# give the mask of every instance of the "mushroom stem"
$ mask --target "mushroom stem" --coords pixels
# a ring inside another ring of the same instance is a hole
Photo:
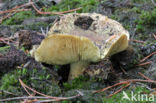
[[[83,75],[84,70],[85,70],[89,63],[85,61],[80,61],[70,64],[70,71],[69,75],[68,80],[69,81],[81,75],[82,73]]]

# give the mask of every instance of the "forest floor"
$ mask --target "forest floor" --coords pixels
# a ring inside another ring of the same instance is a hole
[[[156,99],[156,0],[84,0],[52,0],[39,0],[33,3],[27,2],[30,0],[3,0],[0,4],[0,79],[0,101],[5,103],[16,103],[20,101],[22,103],[41,103],[47,100],[51,101],[56,101],[59,103],[128,103],[155,103]],[[104,70],[100,73],[92,76],[85,74],[67,83],[67,76],[69,72],[69,65],[61,66],[44,66],[40,63],[35,61],[34,58],[30,57],[29,51],[32,47],[32,45],[40,43],[44,38],[43,33],[46,33],[53,24],[62,14],[71,13],[71,12],[84,13],[99,13],[117,21],[123,25],[125,29],[129,31],[130,35],[129,45],[128,49],[120,53],[114,55],[108,59],[96,64],[91,64],[88,70],[96,68],[97,69]],[[122,99],[127,93],[128,99]],[[16,97],[22,97],[17,99]],[[13,97],[13,100],[9,99]]]

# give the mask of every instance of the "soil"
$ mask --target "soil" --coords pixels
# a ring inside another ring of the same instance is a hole
[[[80,17],[74,22],[74,26],[75,25],[83,29],[87,30],[91,25],[94,20],[90,17],[88,16],[89,17],[85,16],[84,17]]]

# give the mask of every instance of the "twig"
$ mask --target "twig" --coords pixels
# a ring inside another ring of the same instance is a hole
[[[148,61],[148,62],[138,64],[137,66],[142,66],[147,65],[152,63],[152,61]]]
[[[31,96],[33,95],[29,93],[29,92],[25,87],[23,83],[23,82],[20,81],[21,86],[22,86],[29,96]]]
[[[140,72],[138,72],[139,75],[148,80],[152,80]]]
[[[67,13],[68,13],[82,9],[81,7],[79,8],[74,9],[62,12],[43,12],[39,10],[35,7],[34,2],[31,1],[33,0],[29,0],[29,2],[25,4],[18,6],[15,7],[11,9],[4,11],[0,11],[0,14],[11,13],[12,12],[23,11],[21,10],[17,10],[17,9],[28,6],[32,5],[32,7],[38,12],[36,13],[42,14],[46,14],[44,15],[48,14],[61,15]],[[36,2],[37,2],[37,1],[36,0]]]
[[[4,92],[4,93],[16,96],[18,95],[15,95],[15,94],[5,90],[0,90],[0,93]]]
[[[74,9],[62,12],[43,12],[36,8],[33,2],[31,1],[33,0],[30,0],[30,2],[32,6],[37,12],[37,13],[45,15],[49,14],[60,15],[67,13],[68,13],[82,9],[81,7],[79,8]]]
[[[82,7],[80,7],[78,8],[72,9],[67,11],[59,12],[61,14],[69,13],[72,12],[82,9]]]
[[[78,92],[79,93],[75,96],[69,97],[55,97],[46,95],[35,90],[29,87],[25,84],[23,82],[21,79],[19,79],[20,83],[26,88],[27,88],[33,92],[40,95],[48,98],[52,100],[49,101],[57,101],[66,100],[73,99],[78,97],[83,96],[82,93]]]
[[[15,11],[15,10],[26,6],[30,6],[32,4],[28,2],[28,3],[18,6],[15,7],[11,9],[4,11],[0,11],[0,14],[3,14]]]
[[[156,36],[153,32],[152,34],[155,39],[156,39]]]
[[[39,96],[25,96],[21,97],[16,97],[12,98],[0,99],[0,102],[3,102],[16,100],[29,99],[49,99],[51,100],[37,100],[39,101],[36,101],[40,103],[45,102],[58,101],[58,99],[51,99],[49,97]],[[70,97],[66,97],[66,101],[68,99],[73,99],[83,95],[79,94],[78,95]]]
[[[128,41],[131,41],[139,43],[144,43],[144,41],[136,40],[131,39]]]
[[[9,13],[9,14],[1,18],[0,19],[0,23],[1,25],[2,21],[10,17],[16,13]]]
[[[25,87],[34,92],[37,94],[47,97],[54,99],[65,99],[67,98],[59,97],[55,97],[46,95],[39,92],[29,87],[25,84],[23,82],[20,78],[19,80],[21,84],[22,83],[24,87]]]
[[[150,54],[141,60],[140,61],[140,62],[144,62],[144,61],[153,55],[156,54],[156,52],[154,52]]]
[[[30,0],[30,2],[32,6],[37,12],[37,13],[42,14],[46,14],[44,15],[49,14],[54,14],[59,15],[59,13],[55,12],[43,12],[37,9],[32,1],[33,0]]]
[[[20,82],[22,86],[27,88],[37,93],[38,94],[43,95],[44,96],[30,96],[18,97],[3,99],[1,99],[0,102],[3,102],[16,100],[29,99],[49,99],[47,100],[36,100],[34,101],[38,103],[42,103],[45,102],[43,103],[48,102],[57,101],[66,100],[73,99],[84,95],[82,92],[78,91],[77,90],[78,94],[77,95],[69,97],[55,97],[44,95],[41,93],[38,92],[34,90],[29,87],[27,87],[27,85],[22,82],[23,81],[19,79]]]
[[[14,42],[14,41],[9,38],[0,37],[0,41],[1,41],[6,44],[9,45],[10,44],[9,41]]]
[[[30,65],[31,61],[30,59],[23,67],[22,69],[26,68]]]
[[[60,99],[52,99],[50,100],[39,100],[36,102],[42,103],[55,101],[60,101]],[[67,98],[62,100],[67,100],[76,98],[84,95],[81,95],[80,93],[75,96],[69,97],[65,97]]]
[[[1,38],[0,37],[0,41],[8,45],[10,44],[8,42],[7,43],[5,39]]]
[[[129,74],[123,69],[120,65],[120,68],[124,74]]]
[[[133,82],[131,83],[140,82],[145,82],[152,83],[156,83],[156,81],[151,80],[147,80],[137,79],[131,79],[129,80],[120,80],[123,82]]]
[[[120,92],[125,88],[129,86],[131,83],[129,83],[127,84],[112,94],[111,94],[107,97],[110,97]]]
[[[111,86],[109,86],[105,88],[95,91],[94,93],[99,93],[107,90],[114,87],[119,86],[117,85],[127,84],[129,82],[119,82],[121,83],[117,83]]]
[[[109,86],[105,88],[95,91],[94,93],[99,93],[105,91],[109,89],[120,85],[132,83],[139,82],[145,82],[156,83],[156,81],[151,80],[147,80],[135,79],[132,79],[128,80],[122,80],[122,81],[111,86]]]
[[[17,97],[4,99],[0,99],[0,102],[9,101],[17,100],[28,99],[50,99],[48,97],[40,96],[25,96],[23,97]]]
[[[26,11],[30,11],[32,9],[20,9],[16,10],[12,9],[14,10],[1,11],[0,10],[0,14],[4,13],[8,13],[17,12]]]
[[[10,10],[6,11],[5,12],[5,13],[9,13],[9,14],[5,16],[0,19],[0,23],[2,23],[2,21],[10,17],[16,13],[18,12],[25,11],[30,11],[32,9],[21,9],[17,10],[13,10],[9,11]],[[2,13],[2,12],[1,11],[1,13]],[[13,14],[13,12],[14,12],[14,13]]]

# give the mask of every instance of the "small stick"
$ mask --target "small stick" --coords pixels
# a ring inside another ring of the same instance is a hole
[[[152,34],[155,39],[156,39],[156,36],[153,32]]]
[[[148,80],[152,80],[140,72],[138,72],[139,75]]]
[[[5,16],[0,19],[0,23],[2,23],[2,21],[12,16],[16,13],[18,12],[25,11],[30,11],[32,9],[21,9],[17,10],[7,11],[9,14]],[[15,13],[11,13],[11,12],[15,12]]]
[[[37,13],[46,15],[47,14],[62,15],[63,14],[72,12],[78,10],[83,9],[81,7],[79,8],[74,9],[62,12],[43,12],[37,9],[32,1],[33,0],[30,0],[30,2],[32,6],[37,12]]]
[[[132,40],[128,40],[131,41],[139,43],[144,43],[144,41],[136,40],[130,39]]]
[[[59,97],[55,97],[46,95],[39,92],[29,87],[25,84],[23,82],[20,78],[19,80],[21,84],[22,83],[24,87],[25,87],[36,93],[40,95],[54,99],[62,99],[62,100],[67,98]]]
[[[8,91],[4,90],[0,90],[0,93],[4,92],[4,93],[12,95],[17,96],[17,95]]]
[[[54,101],[58,101],[58,99],[51,99],[49,97],[39,96],[26,96],[22,97],[16,97],[3,99],[0,99],[0,102],[3,102],[16,100],[29,99],[49,99],[51,100],[37,100],[39,101],[35,100],[37,101],[37,103],[49,102]],[[66,99],[73,99],[83,95],[79,94],[78,95],[70,97],[66,97]]]
[[[9,41],[14,42],[14,41],[8,38],[6,38],[0,37],[0,41],[1,41],[6,44],[9,45],[10,45]]]
[[[21,86],[22,86],[29,96],[32,96],[29,92],[25,87],[23,83],[23,82],[20,81]]]
[[[26,68],[30,65],[31,61],[32,60],[29,61],[24,65],[22,69]]]
[[[139,61],[142,62],[144,61],[153,55],[156,54],[156,52],[154,52],[150,54],[141,60]]]
[[[145,82],[152,83],[156,83],[156,81],[152,80],[148,80],[136,79],[129,79],[131,80],[126,80],[121,82]]]
[[[31,5],[31,3],[27,3],[19,6],[17,6],[11,9],[4,11],[0,11],[0,14],[3,14],[8,13],[20,8]]]
[[[99,93],[107,90],[114,87],[119,86],[117,85],[127,84],[129,82],[119,82],[121,83],[117,83],[111,86],[109,86],[105,88],[95,91],[94,93]]]
[[[13,40],[11,40],[11,38],[0,37],[0,40],[7,40],[13,42]]]
[[[142,66],[147,65],[152,63],[152,61],[148,61],[148,62],[138,64],[137,66]]]
[[[23,97],[17,97],[4,99],[0,99],[0,102],[9,101],[17,100],[26,99],[50,99],[48,97],[38,96],[25,96]]]
[[[16,10],[12,9],[14,10],[1,11],[0,10],[0,14],[7,13],[17,12],[26,11],[30,11],[32,9],[22,9]]]
[[[10,17],[16,13],[9,13],[9,14],[1,18],[0,19],[0,25],[3,21],[4,20]]]
[[[9,45],[9,43],[2,39],[0,39],[0,41],[1,41],[6,44]]]
[[[145,82],[156,83],[156,81],[151,80],[147,80],[135,79],[131,79],[129,80],[125,80],[115,84],[111,86],[109,86],[105,88],[95,91],[94,93],[99,93],[107,90],[111,88],[115,87],[119,85],[131,83],[140,82]]]
[[[125,74],[129,74],[123,69],[120,65],[120,68],[123,72]]]
[[[110,97],[120,92],[125,88],[129,86],[131,83],[129,83],[127,84],[112,94],[111,94],[107,97]]]

